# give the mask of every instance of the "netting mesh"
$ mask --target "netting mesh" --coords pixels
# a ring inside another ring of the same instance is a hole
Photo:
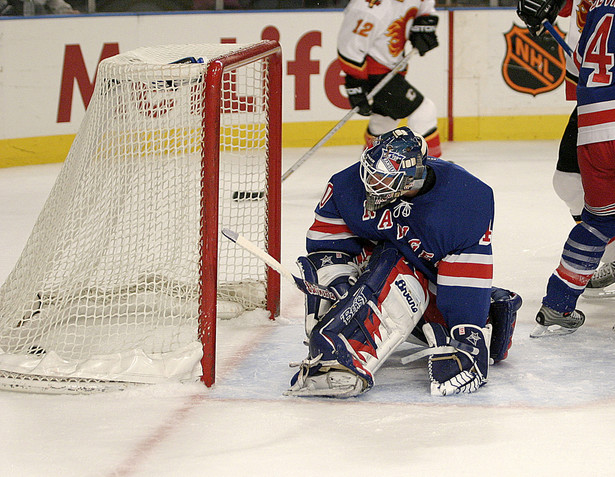
[[[182,380],[198,375],[201,350],[197,335],[199,294],[201,163],[204,82],[208,59],[242,48],[236,45],[176,45],[163,47],[143,48],[105,60],[99,66],[95,89],[85,117],[63,167],[16,266],[0,290],[0,369],[8,373],[146,382],[174,377]],[[221,113],[221,160],[219,184],[204,183],[206,187],[219,187],[220,226],[235,229],[264,248],[267,237],[267,107],[268,83],[266,59],[245,64],[225,74]],[[224,316],[266,305],[265,266],[226,242],[221,240],[219,268],[219,311]],[[170,64],[188,57],[204,62]]]

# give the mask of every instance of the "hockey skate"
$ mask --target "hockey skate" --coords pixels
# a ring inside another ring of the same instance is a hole
[[[589,299],[598,298],[606,298],[615,297],[615,262],[608,262],[610,263],[603,264],[594,274],[588,283],[582,296]]]
[[[369,389],[373,384],[373,380],[369,383],[359,375],[341,365],[336,361],[325,362],[321,360],[322,354],[314,358],[307,358],[300,363],[291,363],[291,367],[298,366],[301,368],[291,380],[291,387],[282,394],[289,396],[312,396],[346,398],[356,396]]]
[[[544,305],[542,305],[536,316],[536,325],[534,329],[530,334],[530,338],[535,338],[549,336],[566,335],[572,333],[582,326],[585,320],[585,315],[579,310],[564,313],[558,312]]]

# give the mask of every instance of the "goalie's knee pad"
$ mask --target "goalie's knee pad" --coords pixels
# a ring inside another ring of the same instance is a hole
[[[313,252],[297,259],[297,264],[304,279],[308,281],[332,288],[339,297],[344,296],[359,276],[359,268],[352,256],[342,252],[326,251],[324,252]],[[332,304],[330,300],[313,295],[305,294],[305,331],[308,338],[314,325],[328,311]]]
[[[323,395],[340,396],[338,392],[319,389],[310,393],[306,392],[308,387],[318,388],[317,382],[324,386],[331,386],[331,381],[318,376],[332,370],[344,370],[361,378],[361,385],[354,392],[364,392],[373,386],[373,375],[398,345],[404,342],[422,315],[427,305],[427,295],[421,283],[396,248],[390,245],[382,245],[376,248],[365,271],[345,296],[333,305],[327,313],[313,328],[309,337],[309,356],[291,383],[290,394],[305,395]]]
[[[487,382],[489,366],[489,345],[491,336],[491,325],[481,328],[475,325],[456,325],[448,332],[441,324],[429,323],[423,326],[423,330],[429,344],[433,349],[432,353],[429,358],[429,375],[431,383],[431,394],[442,396],[463,393],[471,393],[475,391]]]
[[[516,323],[517,313],[522,305],[522,299],[518,294],[502,288],[492,287],[491,292],[491,301],[488,322],[492,327],[492,331],[490,349],[490,356],[494,363],[506,359],[509,350],[512,344],[512,338]]]

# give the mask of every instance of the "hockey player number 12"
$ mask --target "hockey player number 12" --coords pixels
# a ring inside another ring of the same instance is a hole
[[[374,25],[372,23],[366,22],[364,24],[363,20],[358,20],[357,25],[353,31],[353,33],[357,34],[364,37],[367,37],[369,33],[373,28]]]

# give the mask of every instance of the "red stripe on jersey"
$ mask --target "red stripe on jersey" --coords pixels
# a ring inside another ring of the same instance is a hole
[[[578,286],[585,286],[591,278],[594,272],[593,270],[587,274],[580,274],[572,272],[568,270],[560,263],[560,264],[556,270],[556,272],[563,280],[571,283]]]
[[[353,233],[346,224],[336,224],[328,223],[317,220],[316,219],[310,228],[310,230],[322,233],[330,234]]]
[[[579,113],[578,118],[578,127],[584,127],[591,126],[613,122],[615,122],[615,111],[611,109],[606,110],[593,112]]]
[[[356,64],[338,55],[341,66],[341,68],[346,74],[359,79],[367,80],[370,75],[381,75],[386,74],[391,71],[391,68],[383,65],[370,56],[367,56],[361,65]],[[404,71],[399,72],[400,75],[405,76],[407,70],[405,68]]]
[[[486,279],[493,279],[493,265],[491,264],[470,263],[464,262],[451,262],[441,261],[438,270],[438,275],[454,277],[460,277]]]

